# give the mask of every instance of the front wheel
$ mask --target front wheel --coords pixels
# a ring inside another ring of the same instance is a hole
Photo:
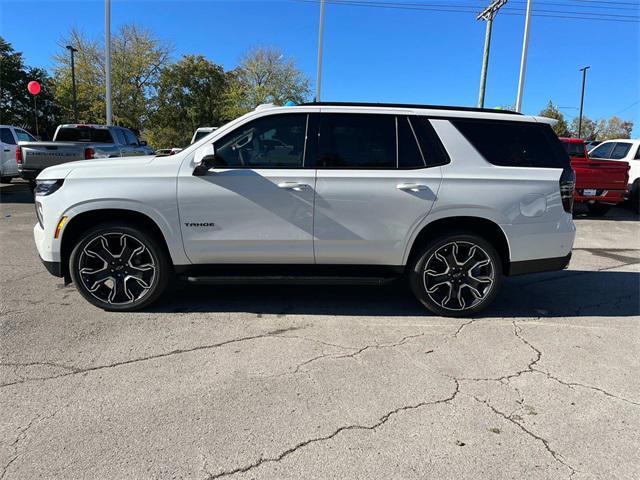
[[[491,304],[494,300],[501,286],[503,278],[501,259],[495,248],[483,238],[474,234],[473,233],[448,234],[435,239],[422,249],[414,258],[410,272],[410,283],[415,296],[432,312],[440,316],[461,317],[476,314]]]
[[[105,310],[114,311],[132,311],[141,309],[153,303],[164,291],[168,283],[170,275],[170,267],[167,254],[153,235],[144,229],[131,225],[109,223],[100,225],[88,230],[77,243],[72,252],[69,265],[71,277],[81,295],[92,304]]]

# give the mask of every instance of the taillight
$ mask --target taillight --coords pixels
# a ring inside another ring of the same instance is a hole
[[[22,152],[21,147],[17,146],[16,148],[15,155],[16,163],[20,165],[23,163]]]
[[[568,213],[572,213],[574,200],[575,178],[575,173],[573,169],[569,167],[564,169],[562,174],[560,178],[560,190],[561,198],[564,210]]]
[[[95,152],[93,148],[87,147],[84,151],[84,159],[93,159],[94,157]]]

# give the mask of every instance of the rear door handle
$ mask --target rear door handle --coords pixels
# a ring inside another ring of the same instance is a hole
[[[309,185],[302,183],[298,182],[294,182],[287,181],[279,183],[278,182],[277,186],[282,189],[288,189],[297,191],[301,191],[308,187]]]
[[[401,183],[397,185],[397,189],[406,191],[407,190],[417,192],[417,191],[428,190],[429,187],[427,185],[415,183]]]
[[[4,149],[4,152],[9,152],[12,150],[8,149]]]

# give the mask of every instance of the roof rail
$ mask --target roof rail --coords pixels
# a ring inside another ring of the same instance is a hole
[[[381,107],[402,108],[425,109],[442,110],[491,113],[518,115],[522,115],[521,113],[509,110],[480,108],[460,106],[438,105],[411,104],[393,103],[377,103],[355,102],[306,102],[299,105],[318,106],[343,106],[366,107]]]

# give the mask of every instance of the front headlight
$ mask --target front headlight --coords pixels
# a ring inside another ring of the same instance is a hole
[[[51,194],[58,190],[62,185],[65,180],[61,179],[59,180],[36,180],[36,184],[35,193],[36,196],[46,196]]]

